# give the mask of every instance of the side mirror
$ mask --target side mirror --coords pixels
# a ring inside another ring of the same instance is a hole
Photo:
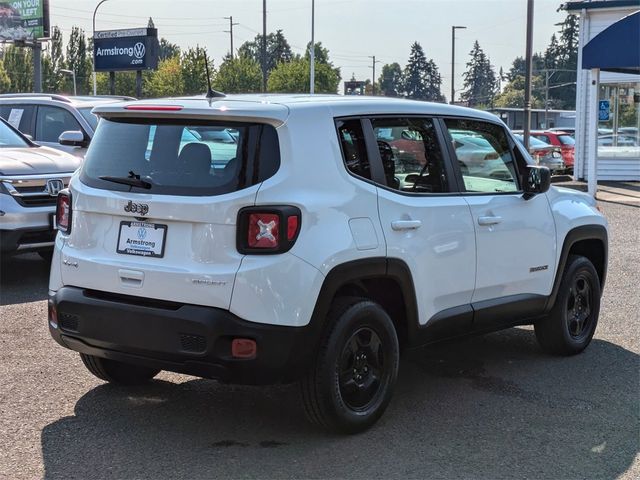
[[[84,134],[80,131],[65,131],[60,135],[58,140],[60,144],[65,146],[84,147],[88,146],[88,141],[85,140]]]
[[[547,192],[549,190],[551,181],[551,173],[548,167],[541,166],[527,165],[527,174],[524,186],[524,199],[527,200],[538,194]]]

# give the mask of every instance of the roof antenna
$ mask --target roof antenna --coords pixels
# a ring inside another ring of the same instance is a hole
[[[206,73],[207,76],[208,90],[206,94],[206,98],[210,100],[217,97],[223,97],[227,96],[224,93],[213,90],[212,87],[210,74],[206,49],[203,53],[204,57]]]

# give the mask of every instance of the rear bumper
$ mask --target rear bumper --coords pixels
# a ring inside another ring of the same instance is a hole
[[[75,351],[109,359],[207,378],[213,378],[224,382],[246,384],[267,384],[292,382],[302,374],[312,358],[313,335],[311,327],[285,327],[248,322],[223,309],[166,302],[86,290],[74,287],[63,287],[49,298],[50,309],[56,309],[57,323],[50,316],[49,329],[52,336],[60,345]],[[247,338],[255,340],[258,354],[252,359],[238,359],[231,356],[231,343],[234,338]]]

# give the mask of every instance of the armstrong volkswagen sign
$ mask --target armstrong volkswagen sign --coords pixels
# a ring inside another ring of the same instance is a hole
[[[159,47],[157,33],[157,29],[151,28],[102,31],[96,32],[94,39],[94,63],[96,71],[148,70],[157,68]]]

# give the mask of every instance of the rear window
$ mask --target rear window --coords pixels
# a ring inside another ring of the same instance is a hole
[[[562,145],[570,146],[574,146],[575,142],[574,138],[568,135],[558,135],[558,139],[559,139]]]
[[[256,184],[270,177],[278,170],[280,163],[280,154],[277,134],[273,126],[261,124],[226,122],[126,119],[102,119],[99,124],[86,156],[81,173],[81,181],[89,186],[116,191],[129,191],[173,195],[202,196],[219,195],[236,191]]]

